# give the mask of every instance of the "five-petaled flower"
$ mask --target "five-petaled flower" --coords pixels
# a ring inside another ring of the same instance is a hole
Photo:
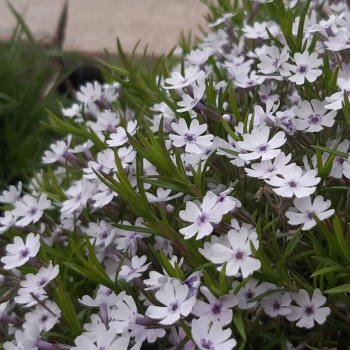
[[[146,314],[151,318],[158,319],[160,324],[169,325],[174,323],[179,320],[182,316],[187,317],[191,311],[196,301],[195,296],[188,298],[189,288],[186,284],[182,284],[179,280],[175,280],[172,282],[167,282],[162,289],[156,292],[155,296],[158,301],[165,306],[158,306],[152,305],[147,308]]]
[[[185,119],[181,118],[178,123],[172,123],[171,125],[173,129],[178,135],[170,134],[169,137],[172,140],[175,147],[180,147],[185,146],[185,151],[189,153],[202,154],[202,149],[198,146],[209,147],[213,144],[211,140],[215,137],[212,134],[202,135],[207,129],[207,124],[202,124],[200,125],[197,119],[192,120],[189,129],[186,123]]]
[[[319,183],[321,179],[320,177],[316,177],[318,171],[314,170],[309,170],[303,174],[302,168],[298,166],[294,166],[293,168],[287,167],[281,169],[281,174],[283,178],[275,175],[269,179],[264,180],[271,185],[279,188],[273,188],[274,192],[281,196],[290,198],[294,195],[298,198],[306,197],[312,194],[316,189],[315,185]]]
[[[318,324],[323,324],[330,313],[330,307],[320,307],[326,303],[326,298],[321,293],[320,289],[314,289],[313,295],[311,300],[306,290],[302,289],[297,293],[292,293],[291,295],[292,299],[300,306],[290,305],[289,308],[293,311],[287,315],[287,319],[291,321],[299,320],[295,325],[299,327],[312,328],[315,320]]]

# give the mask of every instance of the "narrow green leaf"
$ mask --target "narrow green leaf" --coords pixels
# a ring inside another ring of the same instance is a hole
[[[343,233],[342,227],[340,221],[340,220],[336,215],[333,220],[333,225],[335,236],[338,242],[340,248],[343,253],[344,256],[347,261],[350,262],[350,250],[344,238]]]
[[[305,20],[310,4],[311,0],[308,0],[304,6],[303,10],[300,17],[298,30],[297,34],[296,43],[299,52],[302,52],[302,42],[304,30],[304,26]]]
[[[350,292],[350,284],[343,284],[345,285],[334,287],[323,292],[326,294],[337,294]]]
[[[229,99],[232,112],[236,119],[236,121],[237,123],[242,121],[242,117],[238,109],[237,103],[236,102],[234,90],[232,81],[230,81],[229,84]]]
[[[238,310],[234,310],[234,323],[238,331],[243,339],[246,340],[246,336],[244,323],[242,315],[242,311]]]
[[[328,149],[328,148],[316,145],[311,145],[311,147],[313,147],[315,149],[321,150],[321,151],[336,155],[341,157],[348,158],[348,154],[346,153],[331,149]]]
[[[226,269],[227,263],[225,262],[222,267],[220,273],[219,281],[220,289],[224,295],[228,293],[228,289],[226,283]]]
[[[347,271],[350,272],[350,268],[347,269],[342,266],[330,266],[328,267],[322,268],[314,272],[310,277],[312,278],[317,276],[326,274],[331,272],[340,271],[338,272],[343,272]]]

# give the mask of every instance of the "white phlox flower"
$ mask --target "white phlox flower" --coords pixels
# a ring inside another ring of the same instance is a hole
[[[107,141],[107,144],[111,147],[118,147],[123,145],[129,141],[126,132],[130,134],[132,137],[136,132],[138,127],[137,126],[137,122],[136,120],[134,121],[129,121],[127,125],[126,130],[122,127],[121,126],[117,127],[116,132],[111,134],[110,136],[110,140]]]
[[[191,324],[191,331],[192,337],[197,346],[199,350],[230,350],[234,348],[236,344],[236,340],[230,337],[232,333],[231,329],[227,329],[223,330],[223,324],[219,321],[215,321],[211,323],[209,319],[205,316],[203,316],[198,319],[194,319]]]
[[[233,188],[227,188],[227,189],[221,192],[218,196],[212,192],[208,191],[207,195],[212,196],[216,198],[216,204],[214,205],[222,204],[222,210],[223,214],[228,214],[226,213],[233,211],[237,206],[237,208],[241,207],[241,202],[237,199],[234,197],[228,195],[233,191]]]
[[[205,63],[208,59],[214,52],[212,48],[206,47],[208,48],[203,48],[203,50],[198,49],[194,50],[191,51],[186,57],[187,59],[191,64],[199,66]]]
[[[82,111],[82,105],[80,105],[76,103],[75,103],[70,107],[65,109],[64,107],[62,110],[62,114],[70,118],[74,118],[76,122],[83,122],[84,120],[82,117],[81,113]]]
[[[318,171],[314,170],[309,170],[303,174],[302,168],[298,166],[291,167],[285,167],[281,169],[281,175],[283,178],[275,175],[268,179],[264,179],[269,185],[274,186],[279,188],[273,188],[274,192],[283,197],[293,197],[294,194],[298,198],[306,197],[312,194],[316,189],[315,185],[319,183],[321,179],[320,177],[316,177]]]
[[[36,344],[40,336],[40,328],[38,322],[28,322],[23,325],[23,331],[18,329],[15,333],[15,342],[10,342],[8,341],[3,344],[5,350],[39,350]]]
[[[264,308],[265,313],[272,317],[276,317],[278,315],[285,316],[293,311],[289,308],[289,306],[292,301],[291,297],[289,292],[277,292],[264,298],[260,301],[260,305]]]
[[[26,239],[25,244],[21,237],[17,236],[14,237],[14,243],[6,245],[6,249],[8,253],[7,255],[2,257],[0,261],[4,264],[3,269],[12,269],[23,265],[32,257],[36,256],[40,248],[40,235],[34,235],[34,233],[29,233]]]
[[[176,104],[181,107],[183,107],[176,110],[176,111],[180,113],[185,112],[191,112],[195,106],[199,103],[203,96],[206,89],[206,85],[204,79],[204,77],[201,79],[196,80],[197,84],[193,84],[191,85],[192,91],[192,93],[183,93],[181,97],[183,101],[180,101]]]
[[[33,292],[29,292],[24,288],[22,288],[18,290],[18,294],[14,299],[14,301],[18,304],[23,306],[24,307],[28,308],[38,304],[38,301],[42,301],[47,300],[48,296],[43,288],[39,289]]]
[[[69,214],[75,212],[73,211],[78,211],[84,207],[85,207],[88,200],[92,195],[93,185],[90,181],[85,178],[82,180],[78,181],[71,187],[65,192],[71,199],[64,201],[61,210],[62,214]]]
[[[72,138],[72,135],[69,135],[67,140],[67,144],[65,141],[58,141],[54,144],[51,145],[51,150],[53,151],[45,151],[45,153],[43,157],[42,156],[42,161],[45,165],[46,164],[54,163],[62,158],[68,150],[70,146]]]
[[[253,27],[249,26],[245,24],[243,29],[242,30],[244,34],[244,36],[251,39],[255,39],[259,38],[264,39],[269,39],[269,37],[267,33],[266,28],[268,28],[268,29],[272,35],[272,36],[276,37],[279,33],[280,29],[278,25],[271,21],[269,22],[264,22],[262,23],[254,22]]]
[[[181,118],[178,123],[172,123],[171,125],[173,129],[178,135],[172,134],[169,135],[170,140],[172,140],[175,147],[180,147],[185,146],[185,151],[189,153],[201,154],[202,150],[199,146],[209,147],[213,144],[211,140],[215,137],[211,134],[201,135],[207,131],[207,124],[199,124],[199,120],[195,119],[191,121],[190,127],[187,126],[185,119]]]
[[[7,231],[10,227],[14,226],[18,218],[17,216],[13,216],[12,212],[10,211],[5,211],[4,216],[2,217],[0,217],[0,234],[1,234]]]
[[[212,253],[209,260],[216,264],[222,264],[227,263],[225,272],[227,276],[239,276],[240,271],[244,279],[261,267],[261,262],[257,259],[251,257],[251,242],[257,251],[259,244],[258,237],[256,232],[251,233],[243,226],[238,233],[235,229],[232,229],[226,234],[231,247],[218,243],[211,245]],[[218,268],[221,270],[222,266]]]
[[[15,203],[19,198],[21,194],[22,188],[22,183],[20,180],[17,185],[18,186],[12,185],[9,188],[9,190],[4,190],[0,196],[0,203]]]
[[[324,43],[326,47],[329,51],[333,51],[335,52],[343,50],[350,48],[350,37],[348,32],[349,31],[344,28],[340,28],[335,35],[336,36],[330,36],[328,37],[328,41],[325,41]]]
[[[286,155],[282,152],[273,160],[266,160],[259,163],[255,163],[251,164],[251,169],[246,167],[245,170],[249,176],[262,179],[266,179],[270,178],[275,175],[281,174],[281,169],[288,168],[292,168],[296,165],[294,164],[287,165],[291,158],[291,154]]]
[[[298,118],[296,121],[296,130],[303,130],[306,132],[317,132],[321,131],[325,127],[332,127],[334,123],[334,119],[337,113],[336,111],[329,111],[327,114],[327,110],[324,106],[328,103],[325,101],[322,102],[312,98],[311,103],[308,101],[302,101],[298,107],[294,108],[294,113]]]
[[[26,293],[30,293],[35,292],[43,288],[55,278],[56,278],[59,272],[59,265],[52,266],[52,261],[50,261],[48,267],[41,267],[36,275],[29,273],[26,274],[26,279],[20,282],[21,287],[18,292],[19,294]]]
[[[289,59],[289,56],[288,47],[286,46],[283,48],[281,54],[279,51],[277,47],[275,46],[271,46],[273,47],[266,47],[265,50],[265,54],[261,55],[259,58],[261,62],[261,63],[257,65],[259,69],[260,72],[264,74],[269,74],[273,73],[277,71],[281,65]]]
[[[117,336],[114,329],[110,327],[107,331],[105,324],[97,324],[95,329],[96,335],[96,342],[92,341],[84,335],[78,336],[75,340],[75,346],[70,349],[73,350],[117,350],[115,349],[122,350],[127,350],[130,342],[130,337],[128,333],[122,335],[121,337]]]
[[[53,328],[56,323],[57,323],[59,319],[61,314],[61,310],[55,302],[47,300],[42,304],[44,305],[37,304],[34,311],[26,313],[25,318],[28,322],[33,322],[38,323],[41,331],[48,331]]]
[[[190,85],[199,78],[205,74],[198,66],[189,66],[185,71],[185,76],[183,77],[180,73],[176,72],[173,72],[171,78],[168,78],[164,81],[171,86],[166,86],[165,89],[177,89],[185,87]]]
[[[345,166],[346,167],[348,163],[349,165],[348,158],[339,156],[336,156],[333,161],[331,170],[329,174],[331,177],[340,179],[343,175],[343,171]],[[347,154],[350,146],[350,141],[346,139],[341,142],[340,142],[336,148],[336,150]],[[336,140],[328,140],[326,143],[326,147],[332,149],[333,149],[335,145],[338,141]],[[329,156],[328,154],[327,158],[327,160]]]
[[[295,66],[288,63],[283,63],[282,68],[281,75],[289,77],[288,79],[293,82],[297,85],[301,85],[305,83],[305,79],[310,82],[314,82],[322,73],[322,69],[317,69],[322,63],[322,59],[317,58],[318,54],[314,52],[309,54],[307,50],[302,53],[295,53],[294,56]],[[294,73],[292,77],[290,72]]]
[[[203,238],[203,237],[209,235],[213,231],[213,227],[211,223],[220,223],[221,219],[224,214],[224,209],[222,203],[217,203],[216,201],[217,199],[213,196],[206,195],[203,199],[203,203],[199,205],[193,202],[189,201],[186,202],[186,209],[179,212],[179,215],[182,220],[189,222],[194,222],[190,226],[184,227],[178,231],[185,236],[185,239],[191,238],[198,233],[196,240]]]
[[[90,222],[89,224],[89,228],[86,228],[85,231],[89,236],[94,237],[90,240],[92,244],[96,244],[97,246],[101,246],[106,247],[110,245],[114,239],[116,235],[116,228],[114,227],[110,224],[103,220],[102,220],[98,223]]]
[[[249,302],[249,300],[262,294],[271,289],[275,289],[275,286],[270,283],[264,282],[258,285],[259,281],[253,278],[250,278],[245,285],[240,288],[237,294],[234,293],[240,282],[236,280],[232,284],[232,290],[229,291],[229,293],[237,296],[238,300],[238,309],[248,309],[253,308],[258,306],[259,302],[255,301]]]
[[[229,324],[232,320],[233,313],[232,308],[238,304],[238,300],[236,296],[232,295],[223,295],[217,298],[213,295],[207,287],[203,286],[200,288],[201,292],[206,298],[209,302],[209,304],[199,299],[197,299],[196,303],[193,309],[192,313],[198,317],[205,316],[212,321],[221,321],[223,325]]]
[[[111,202],[116,195],[117,197],[117,193],[115,192],[109,187],[103,183],[100,183],[98,187],[99,192],[95,194],[94,194],[92,198],[95,202],[93,205],[94,207],[99,208],[105,206]]]
[[[327,210],[331,205],[331,200],[324,200],[322,196],[318,195],[312,203],[311,196],[307,196],[302,198],[295,198],[293,202],[295,207],[290,208],[284,215],[289,219],[288,223],[292,225],[298,225],[303,224],[302,230],[308,230],[315,226],[316,222],[314,218],[314,215],[318,217],[322,221],[328,218],[334,214],[334,209]]]
[[[166,330],[162,328],[152,328],[145,326],[141,324],[134,324],[130,326],[130,336],[134,338],[136,343],[142,343],[147,339],[148,344],[149,343],[154,343],[157,339],[158,338],[163,338],[166,334]],[[146,318],[140,314],[139,319],[142,323],[142,319]]]
[[[44,212],[44,210],[48,209],[51,205],[51,201],[47,199],[47,193],[42,193],[38,200],[35,198],[27,194],[23,198],[16,201],[14,205],[16,207],[12,211],[12,215],[20,217],[22,216],[22,219],[16,221],[16,225],[23,227],[28,225],[32,222],[33,224],[40,220]]]
[[[97,179],[97,175],[94,171],[98,172],[102,171],[108,174],[112,171],[116,170],[115,156],[113,150],[108,148],[108,149],[102,151],[97,154],[97,162],[93,161],[89,161],[88,164],[88,168],[84,168],[83,170],[84,174],[84,178],[91,179]]]
[[[125,295],[123,301],[118,301],[116,304],[116,309],[111,311],[111,316],[110,327],[114,329],[117,334],[121,334],[130,328],[130,326],[134,325],[138,316],[138,312],[137,307],[134,300],[130,295]]]
[[[140,277],[142,274],[142,272],[146,271],[148,267],[151,263],[144,264],[147,260],[147,256],[145,255],[140,258],[136,255],[132,257],[130,266],[128,265],[123,265],[121,269],[119,274],[118,279],[124,279],[128,282],[137,277]]]
[[[311,300],[306,290],[302,289],[297,293],[292,293],[291,296],[292,298],[299,306],[290,305],[289,308],[293,311],[286,316],[289,321],[294,321],[299,320],[295,325],[299,327],[312,328],[315,320],[318,324],[323,324],[330,313],[330,307],[320,307],[326,303],[326,297],[323,296],[319,288],[314,290]]]
[[[350,179],[350,154],[348,158],[343,164],[343,175],[346,177]]]
[[[116,230],[117,234],[117,238],[114,240],[117,245],[117,249],[124,252],[128,247],[129,256],[135,256],[138,247],[137,244],[137,238],[145,238],[150,236],[150,234],[136,231],[117,228]],[[143,218],[140,217],[136,219],[134,226],[139,227],[144,227],[143,223]],[[131,223],[127,221],[124,221],[120,224],[127,226],[131,226]]]
[[[99,113],[99,116],[96,123],[94,123],[88,122],[87,124],[93,129],[95,133],[105,132],[107,131],[111,132],[115,132],[115,128],[120,122],[120,118],[118,114],[117,113],[110,110],[106,110],[101,113]]]
[[[171,189],[165,189],[158,187],[157,190],[157,194],[156,196],[148,192],[146,192],[147,200],[148,198],[149,203],[157,203],[166,202],[179,197],[183,195],[183,193],[177,193],[171,196],[169,196],[171,192]]]
[[[243,141],[238,141],[237,145],[243,149],[249,151],[249,153],[245,153],[239,154],[239,157],[244,160],[252,160],[260,158],[260,156],[263,161],[277,157],[281,150],[279,149],[286,141],[285,133],[281,131],[277,132],[269,141],[270,129],[267,125],[259,129],[253,129],[250,134],[243,134]]]
[[[186,284],[182,285],[180,281],[176,280],[171,283],[166,283],[163,288],[155,293],[155,298],[165,306],[157,306],[153,305],[149,306],[146,312],[147,316],[154,319],[160,320],[159,324],[170,325],[174,323],[179,320],[182,316],[187,317],[191,311],[196,301],[195,296],[188,298],[189,289]]]

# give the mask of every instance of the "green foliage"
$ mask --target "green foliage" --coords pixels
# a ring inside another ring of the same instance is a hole
[[[20,15],[12,9],[14,16],[18,19],[18,24],[10,40],[5,42],[0,42],[0,170],[0,188],[6,188],[9,183],[13,183],[19,180],[26,181],[41,164],[41,157],[44,151],[57,136],[55,132],[42,124],[48,120],[46,108],[57,114],[61,111],[60,104],[56,101],[59,97],[62,103],[67,103],[67,98],[59,94],[58,87],[71,71],[62,68],[60,59],[65,56],[77,59],[79,55],[65,55],[59,52],[43,48],[35,42],[33,37]]]

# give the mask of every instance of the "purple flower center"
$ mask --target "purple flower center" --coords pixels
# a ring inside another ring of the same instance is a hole
[[[20,255],[20,259],[22,259],[26,258],[29,254],[30,252],[28,248],[26,248],[22,250],[19,255]]]
[[[196,142],[196,135],[191,133],[187,133],[184,135],[184,139],[187,143],[191,143],[189,144]]]
[[[276,68],[277,68],[278,62],[279,62],[279,58],[275,58],[275,59],[272,64],[273,67]]]
[[[197,217],[197,224],[200,226],[204,224],[208,221],[208,217],[206,213],[203,213]]]
[[[343,165],[343,164],[346,160],[346,158],[341,157],[337,157],[336,156],[335,161],[338,165]]]
[[[297,71],[299,74],[307,74],[308,68],[306,65],[299,65]]]
[[[234,255],[234,257],[235,259],[240,261],[244,260],[244,255],[245,255],[243,251],[241,250],[237,250]]]
[[[108,296],[112,294],[114,292],[110,289],[107,289],[105,293],[106,296]]]
[[[261,153],[266,153],[269,147],[269,145],[267,144],[261,144],[263,145],[259,145],[257,149],[258,152]]]
[[[221,303],[215,303],[213,307],[212,308],[212,313],[215,314],[219,314],[221,313],[222,305]]]
[[[33,216],[37,213],[38,209],[37,207],[31,207],[29,211],[28,212],[29,215],[32,216]]]
[[[38,279],[37,285],[40,287],[42,287],[46,285],[48,281],[49,280],[45,277],[41,278],[39,281]]]
[[[75,198],[75,202],[77,203],[80,202],[83,196],[81,192],[77,194]]]
[[[110,231],[106,230],[102,232],[101,232],[99,236],[100,238],[104,240],[108,238],[110,234]]]
[[[134,268],[132,268],[128,273],[129,276],[136,272],[138,270]]]
[[[279,300],[274,300],[274,301],[272,305],[273,309],[276,310],[280,310],[281,308],[281,304]]]
[[[48,315],[42,315],[41,319],[41,323],[43,323],[47,322],[48,318],[49,318]]]
[[[253,290],[249,289],[244,293],[244,294],[246,298],[246,299],[250,299],[254,297],[255,296],[255,292]]]
[[[297,183],[293,180],[289,182],[288,185],[292,188],[296,188],[297,187]]]
[[[313,125],[317,125],[321,123],[322,119],[322,118],[319,113],[318,115],[317,113],[309,116],[308,115],[308,120],[309,124]]]
[[[311,210],[310,211],[306,211],[306,215],[307,219],[312,220],[313,220],[314,217],[313,217],[315,213],[315,211]]]
[[[215,350],[215,347],[214,349],[213,344],[211,340],[207,340],[203,338],[201,340],[200,346],[205,349],[214,350]]]
[[[169,308],[172,313],[176,312],[178,310],[179,306],[179,305],[178,301],[174,301],[176,302],[171,303]]]
[[[280,125],[290,131],[292,131],[294,128],[294,124],[292,120],[293,119],[284,119],[280,121]]]
[[[314,315],[315,313],[315,309],[314,305],[310,304],[309,304],[305,306],[304,309],[304,313],[308,316]]]

